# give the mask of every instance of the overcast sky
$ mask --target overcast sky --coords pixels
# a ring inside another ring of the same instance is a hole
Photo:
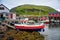
[[[0,3],[4,4],[6,6],[10,9],[17,6],[27,4],[40,5],[44,5],[49,6],[55,9],[60,11],[60,0],[0,0],[1,2]]]

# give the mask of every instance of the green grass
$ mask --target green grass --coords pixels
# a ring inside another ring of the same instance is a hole
[[[56,12],[56,10],[50,7],[46,6],[39,6],[33,5],[29,5],[25,4],[27,5],[16,6],[18,7],[13,8],[9,11],[14,12],[15,12],[20,15],[39,15],[40,12],[40,16],[48,15],[49,12]]]

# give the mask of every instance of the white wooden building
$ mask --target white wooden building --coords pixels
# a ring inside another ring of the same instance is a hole
[[[5,6],[2,4],[0,4],[0,13],[6,12],[4,13],[9,13],[9,9]]]
[[[0,16],[1,18],[5,17],[5,19],[14,20],[18,19],[17,18],[16,13],[10,12],[10,11],[7,7],[2,4],[0,4]],[[19,17],[18,16],[18,18],[19,18]]]
[[[16,19],[16,14],[11,12],[10,12],[8,8],[2,4],[0,4],[0,16],[1,18],[5,17],[6,20],[6,18],[11,19]]]

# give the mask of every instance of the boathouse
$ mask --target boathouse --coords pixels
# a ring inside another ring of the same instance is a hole
[[[60,23],[60,12],[50,12],[48,15],[50,24],[51,22],[55,23],[56,22]]]

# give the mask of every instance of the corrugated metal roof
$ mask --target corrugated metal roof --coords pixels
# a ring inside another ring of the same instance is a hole
[[[49,12],[49,14],[60,14],[60,12]]]

